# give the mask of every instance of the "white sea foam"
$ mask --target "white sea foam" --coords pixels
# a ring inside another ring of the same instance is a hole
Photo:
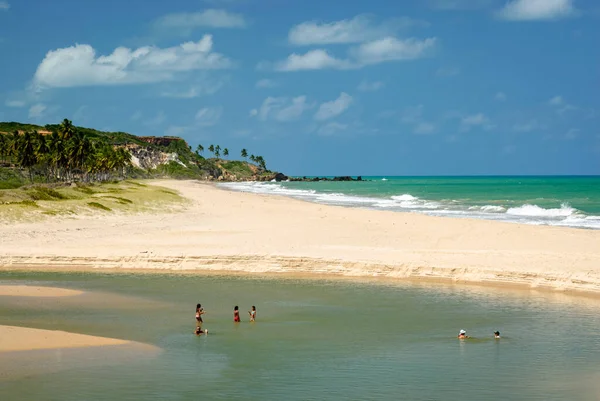
[[[222,183],[221,186],[232,190],[262,194],[271,194],[291,197],[314,202],[333,205],[381,209],[396,211],[403,211],[418,212],[438,216],[446,216],[514,222],[537,225],[550,225],[597,229],[600,229],[600,216],[589,216],[565,203],[559,208],[544,208],[534,204],[526,204],[516,207],[512,207],[497,205],[469,205],[457,200],[435,201],[424,199],[406,193],[388,197],[360,196],[338,193],[319,192],[312,189],[299,189],[287,187],[279,183],[265,182],[249,182],[245,183]]]
[[[571,208],[569,204],[563,203],[560,208],[545,209],[536,205],[532,205],[528,204],[518,207],[514,208],[510,208],[505,212],[510,215],[520,216],[543,217],[566,217],[571,216],[578,213],[577,209]]]

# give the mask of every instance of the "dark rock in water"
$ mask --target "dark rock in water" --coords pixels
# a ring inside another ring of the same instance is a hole
[[[287,181],[288,179],[289,178],[285,175],[281,173],[277,173],[274,178],[277,182],[283,181]]]
[[[315,177],[309,178],[305,176],[303,177],[290,177],[289,180],[296,182],[309,182],[330,181],[334,181],[338,182],[343,181],[367,181],[362,179],[362,176],[357,176],[356,179],[350,176],[337,176],[332,178],[320,177]]]

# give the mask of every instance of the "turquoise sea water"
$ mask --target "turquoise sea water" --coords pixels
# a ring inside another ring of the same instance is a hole
[[[600,229],[600,176],[571,177],[555,177],[362,177],[366,182],[305,182],[233,183],[221,184],[225,188],[242,191],[283,195],[320,203],[385,210],[418,212],[432,215],[489,219],[543,225],[552,225]]]
[[[67,353],[57,352],[46,355],[37,372],[20,373],[18,359],[10,358],[12,375],[0,378],[0,400],[317,400],[443,400],[453,401],[558,400],[598,400],[600,396],[600,326],[599,301],[574,298],[556,294],[439,285],[433,286],[282,279],[262,279],[184,275],[130,275],[27,273],[0,272],[0,284],[24,283],[82,289],[90,292],[78,297],[35,299],[0,297],[0,324],[60,330],[140,341],[160,347],[163,352],[144,358],[115,358],[106,350],[103,359],[91,353],[75,364]],[[195,303],[201,302],[207,312],[204,325],[211,332],[205,337],[193,336]],[[233,305],[241,306],[243,322],[237,325],[232,322]],[[249,323],[246,312],[252,304],[258,307],[257,323]],[[466,329],[473,339],[459,341],[455,336],[460,329]],[[8,358],[0,353],[0,371],[7,368]],[[491,332],[500,330],[504,338],[494,341]]]

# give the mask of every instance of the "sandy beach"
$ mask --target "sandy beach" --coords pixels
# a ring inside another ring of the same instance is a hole
[[[266,273],[274,272],[444,280],[459,282],[516,284],[536,288],[600,293],[600,231],[528,225],[469,219],[460,219],[320,205],[282,197],[225,191],[213,185],[192,181],[153,181],[154,184],[178,191],[192,202],[183,210],[154,214],[88,216],[49,219],[43,222],[3,224],[0,228],[0,267],[7,269],[87,269],[91,268],[220,271]]]

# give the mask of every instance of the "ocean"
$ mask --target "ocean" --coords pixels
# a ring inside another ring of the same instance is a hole
[[[139,400],[379,400],[502,401],[506,400],[583,401],[599,399],[600,319],[598,299],[577,298],[557,293],[447,285],[238,277],[161,274],[139,274],[0,272],[1,284],[27,284],[65,287],[87,291],[82,296],[39,299],[0,297],[0,324],[59,330],[139,341],[159,347],[163,352],[142,357],[117,356],[108,349],[81,357],[81,352],[51,351],[29,371],[22,371],[22,363],[36,359],[35,351],[16,359],[0,355],[0,369],[11,373],[0,377],[0,400],[120,401]],[[205,309],[204,324],[209,336],[193,336],[195,306],[199,301]],[[234,305],[240,305],[242,322],[236,325],[231,318]],[[249,323],[247,312],[253,304],[258,310],[256,323]],[[456,334],[463,328],[473,338],[459,341]],[[492,332],[499,329],[503,338],[495,341]]]
[[[224,183],[219,186],[232,190],[287,196],[308,201],[333,205],[405,212],[416,212],[432,215],[496,220],[527,224],[561,226],[592,229],[600,229],[600,176],[474,177],[382,177],[362,177],[368,181],[354,182],[260,182]]]

